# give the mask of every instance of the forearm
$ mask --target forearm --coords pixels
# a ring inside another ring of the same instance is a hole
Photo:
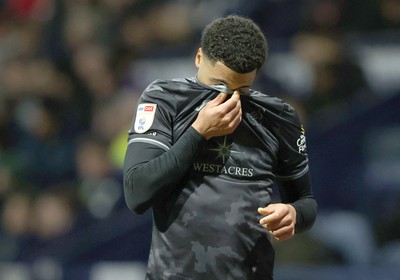
[[[310,197],[311,198],[303,198],[299,200],[292,203],[291,204],[296,210],[297,215],[296,216],[296,223],[295,230],[296,228],[296,233],[302,232],[306,230],[311,228],[315,221],[317,214],[317,204],[314,198]]]
[[[297,233],[304,231],[312,227],[315,221],[317,214],[317,204],[315,199],[312,193],[311,184],[311,180],[308,173],[303,176],[295,180],[286,182],[282,182],[280,185],[280,191],[283,203],[289,203],[295,208],[296,212],[296,224],[295,228]]]
[[[152,206],[158,199],[166,196],[174,190],[181,180],[191,165],[194,158],[200,146],[205,140],[195,129],[189,128],[182,136],[167,152],[160,149],[149,147],[149,144],[139,143],[131,144],[128,148],[124,165],[124,190],[126,203],[131,210],[138,213],[142,213]]]

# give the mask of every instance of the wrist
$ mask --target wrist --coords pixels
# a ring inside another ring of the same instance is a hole
[[[207,140],[212,137],[207,135],[206,130],[203,126],[198,123],[194,122],[192,125],[192,128],[199,134],[204,138]]]
[[[292,219],[295,226],[296,228],[297,220],[297,211],[295,207],[293,207],[295,206],[291,204],[287,204],[288,208],[289,208],[289,212],[290,212],[292,217],[293,217]]]

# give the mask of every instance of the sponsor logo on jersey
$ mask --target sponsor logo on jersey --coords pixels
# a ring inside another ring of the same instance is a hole
[[[254,173],[254,169],[250,168],[235,166],[226,166],[217,164],[199,163],[198,162],[193,164],[194,169],[197,171],[207,173],[227,174],[228,175],[244,177],[252,177]]]
[[[299,153],[306,153],[306,143],[305,130],[302,124],[301,126],[301,134],[299,138],[298,139],[296,145],[297,143]]]
[[[138,106],[135,120],[134,129],[136,133],[144,133],[148,130],[149,130],[151,126],[153,123],[156,111],[157,105],[158,104],[148,103],[138,104]]]
[[[251,168],[239,166],[228,164],[235,161],[234,159],[235,155],[243,154],[239,152],[232,149],[234,143],[228,143],[226,135],[222,141],[218,141],[215,148],[211,148],[208,150],[216,153],[215,158],[221,160],[223,164],[209,163],[195,162],[193,165],[194,170],[205,173],[224,174],[242,177],[252,177],[254,174],[254,170]]]
[[[227,160],[232,158],[232,155],[239,152],[232,150],[233,143],[228,143],[227,141],[227,137],[225,136],[222,142],[217,142],[217,146],[218,147],[209,149],[210,151],[214,151],[218,153],[217,154],[216,158],[218,159],[218,158],[222,159],[223,164],[225,164]]]

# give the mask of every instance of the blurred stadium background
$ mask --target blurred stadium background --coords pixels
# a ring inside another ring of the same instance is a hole
[[[269,40],[270,48],[269,60],[259,75],[255,88],[288,100],[300,113],[306,128],[315,194],[319,203],[320,213],[313,229],[288,241],[274,244],[277,251],[276,280],[400,279],[400,0],[141,0],[0,0],[0,280],[95,280],[142,279],[150,241],[151,213],[135,217],[125,206],[122,193],[121,170],[126,144],[126,134],[131,122],[137,99],[144,87],[154,79],[195,75],[194,56],[202,27],[216,17],[233,13],[251,17],[259,23]]]

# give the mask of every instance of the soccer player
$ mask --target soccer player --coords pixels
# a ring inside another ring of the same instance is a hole
[[[317,205],[312,193],[306,150],[305,132],[293,107],[279,99],[251,89],[258,71],[265,61],[267,53],[267,42],[259,27],[250,19],[233,15],[212,21],[202,32],[201,43],[195,57],[195,64],[198,69],[197,76],[170,80],[156,80],[147,87],[139,100],[133,127],[129,132],[128,145],[124,166],[124,188],[126,203],[131,210],[140,214],[152,208],[153,214],[152,243],[148,262],[147,279],[273,279],[274,253],[270,239],[285,240],[311,227],[317,215]],[[271,203],[271,197],[274,181],[278,182],[281,203]]]

